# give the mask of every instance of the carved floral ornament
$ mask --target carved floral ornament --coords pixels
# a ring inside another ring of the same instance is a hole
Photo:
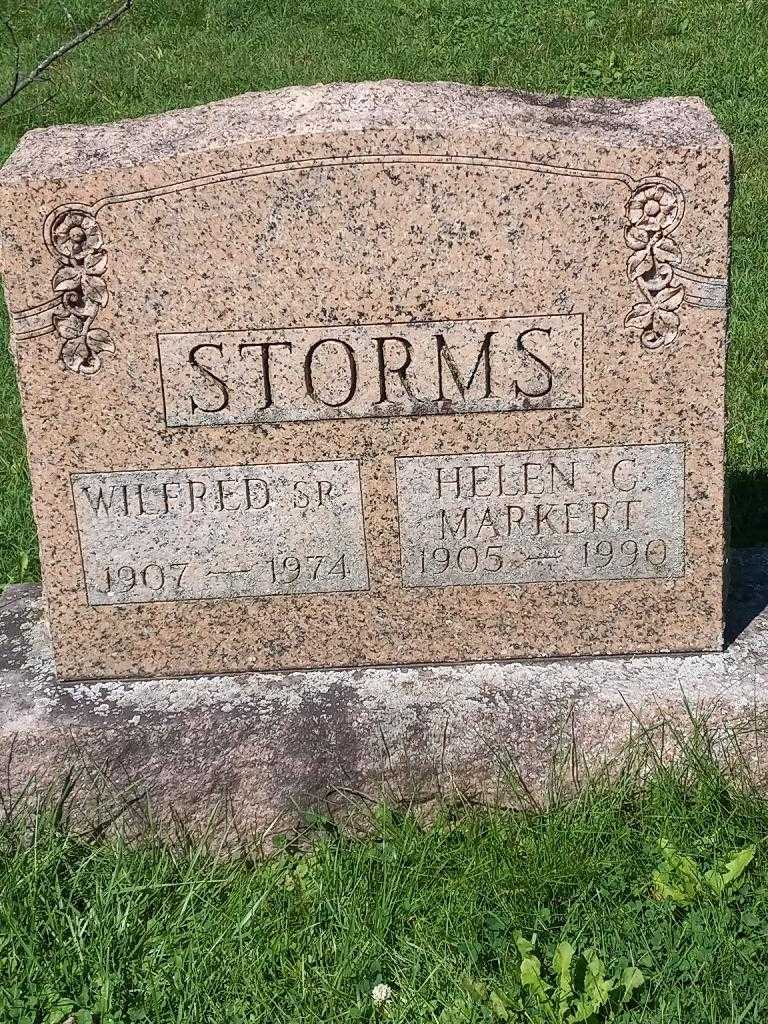
[[[625,326],[640,332],[640,343],[647,349],[657,349],[671,344],[677,337],[680,321],[677,310],[685,299],[685,287],[675,270],[682,258],[680,247],[671,236],[682,221],[685,205],[682,190],[672,181],[651,179],[640,183],[632,192],[626,206],[627,225],[624,232],[626,244],[633,250],[627,261],[627,274],[642,296],[642,301],[636,303],[625,319]]]
[[[89,207],[74,204],[54,210],[45,223],[44,236],[46,246],[59,263],[52,280],[53,293],[61,297],[62,308],[53,313],[53,328],[60,343],[59,360],[64,369],[88,375],[95,374],[102,366],[102,353],[113,353],[116,349],[107,331],[93,326],[98,313],[108,302],[108,289],[104,279],[108,258],[103,246],[103,237],[95,216]]]

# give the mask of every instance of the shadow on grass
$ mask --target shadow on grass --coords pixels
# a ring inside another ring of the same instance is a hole
[[[768,477],[762,474],[732,473],[728,476],[731,544],[725,639],[727,648],[768,606],[768,560],[762,551],[742,552],[736,550],[768,544]]]
[[[745,547],[768,543],[768,477],[765,473],[731,472],[728,475],[730,524],[731,532],[731,545],[735,547]]]

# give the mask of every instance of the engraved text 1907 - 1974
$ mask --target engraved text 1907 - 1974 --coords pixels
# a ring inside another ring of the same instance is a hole
[[[348,461],[74,474],[71,480],[79,528],[81,551],[89,605],[340,592],[369,588],[358,462]]]

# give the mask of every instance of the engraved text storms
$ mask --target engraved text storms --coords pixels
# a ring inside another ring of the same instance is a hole
[[[581,315],[567,315],[411,323],[187,333],[160,333],[158,343],[166,419],[169,426],[317,420],[356,417],[376,417],[581,407],[583,324]]]

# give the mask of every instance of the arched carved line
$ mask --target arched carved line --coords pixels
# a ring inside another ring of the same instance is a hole
[[[64,369],[87,374],[97,373],[102,364],[102,353],[115,351],[108,333],[93,326],[96,317],[110,297],[105,277],[107,257],[97,216],[107,206],[145,200],[182,191],[261,176],[326,167],[350,167],[381,164],[411,164],[491,167],[501,170],[519,170],[561,176],[619,182],[631,191],[625,210],[627,221],[624,240],[633,251],[628,259],[627,273],[643,296],[626,318],[626,326],[641,332],[641,343],[647,348],[659,348],[675,339],[680,322],[676,310],[685,299],[686,285],[676,270],[681,258],[678,245],[669,237],[682,220],[685,206],[682,191],[677,184],[665,178],[648,178],[638,181],[625,173],[494,157],[442,154],[409,154],[405,153],[313,158],[258,165],[183,180],[151,189],[103,197],[91,205],[69,203],[50,212],[43,227],[46,245],[59,264],[52,280],[54,299],[11,315],[15,321],[52,310],[52,321],[47,330],[54,330],[61,343],[59,357]],[[707,296],[719,296],[723,281],[692,274],[686,276],[714,284]],[[18,339],[40,335],[45,331],[38,327],[15,332]]]
[[[104,197],[93,205],[93,212],[97,213],[106,206],[146,199],[205,186],[278,173],[307,170],[326,167],[353,167],[363,165],[390,164],[413,164],[473,166],[515,170],[525,170],[554,175],[616,181],[631,189],[636,183],[632,176],[616,171],[589,170],[532,161],[462,155],[438,154],[368,154],[359,156],[311,158],[240,168],[230,171],[173,182],[156,188]]]

